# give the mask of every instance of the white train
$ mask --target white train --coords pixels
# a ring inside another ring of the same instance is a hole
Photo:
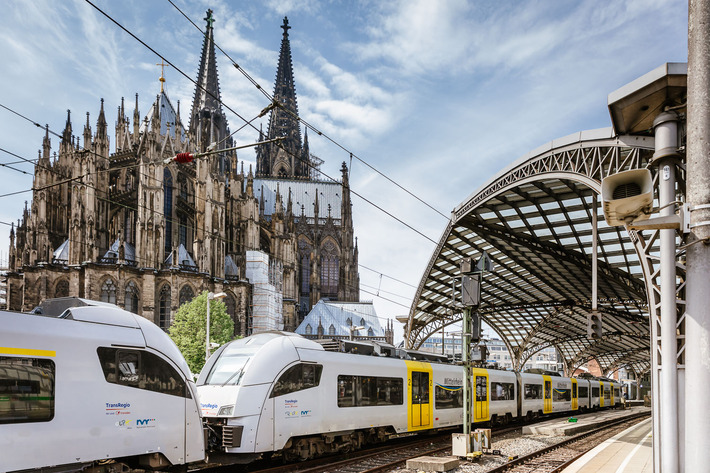
[[[221,452],[248,455],[279,453],[287,460],[303,460],[327,453],[357,449],[363,444],[382,441],[397,436],[463,424],[462,401],[463,367],[455,365],[423,360],[446,360],[435,355],[399,351],[376,343],[337,342],[327,350],[323,345],[292,333],[269,332],[230,342],[215,352],[203,369],[197,382],[202,414],[211,433],[211,447]],[[592,380],[484,369],[473,369],[472,423],[504,423],[523,417],[533,417],[552,413],[613,406],[619,403],[619,384],[610,380]]]
[[[148,320],[116,307],[71,307],[60,318],[0,311],[0,468],[0,473],[22,470],[51,471],[122,471],[122,465],[144,468],[161,468],[201,461],[205,459],[205,443],[196,390],[187,364],[175,345],[164,332]]]

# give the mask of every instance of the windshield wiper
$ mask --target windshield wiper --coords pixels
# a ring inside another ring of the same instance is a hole
[[[221,386],[225,386],[227,384],[236,376],[242,373],[243,372],[243,368],[242,368],[238,371],[237,371],[230,376]],[[237,379],[237,383],[234,384],[238,384],[239,379],[238,381]]]

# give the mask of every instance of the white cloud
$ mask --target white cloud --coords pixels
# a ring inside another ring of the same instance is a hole
[[[317,13],[320,8],[320,3],[315,0],[266,0],[265,5],[271,10],[280,15],[286,15],[293,12],[297,12],[300,14],[307,14],[311,15]]]

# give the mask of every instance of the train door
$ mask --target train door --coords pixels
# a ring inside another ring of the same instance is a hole
[[[578,389],[577,380],[573,378],[571,379],[572,383],[571,402],[571,409],[573,410],[577,410],[578,408]]]
[[[433,383],[432,369],[429,363],[406,361],[408,369],[408,426],[410,430],[418,430],[432,427],[433,395],[432,391]]]
[[[604,382],[600,381],[599,384],[600,384],[599,397],[599,406],[601,407],[605,407],[604,390]]]
[[[543,414],[552,413],[552,391],[551,376],[543,375],[544,384],[543,395],[544,402],[543,403]]]
[[[614,406],[615,404],[614,385],[610,383],[610,406]]]
[[[472,416],[472,422],[484,422],[489,420],[489,404],[490,398],[488,386],[489,386],[489,381],[488,372],[484,369],[472,369],[472,380],[473,392],[472,399],[473,403]]]

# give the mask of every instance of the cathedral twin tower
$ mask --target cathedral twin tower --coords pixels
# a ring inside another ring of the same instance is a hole
[[[224,302],[235,323],[235,334],[250,334],[255,328],[253,315],[262,303],[259,286],[266,281],[277,294],[285,330],[293,330],[319,299],[359,301],[358,252],[354,236],[347,167],[342,163],[342,182],[319,180],[319,159],[309,153],[308,135],[301,136],[291,56],[288,19],[284,18],[281,47],[267,134],[261,134],[259,142],[282,138],[256,147],[256,172],[240,170],[235,150],[212,154],[188,164],[164,163],[165,159],[181,152],[200,152],[215,144],[218,150],[235,146],[222,105],[216,62],[212,13],[209,9],[193,103],[187,130],[182,125],[179,103],[177,111],[162,89],[144,117],[140,115],[137,96],[130,121],[123,98],[118,109],[114,152],[110,152],[108,130],[102,99],[95,132],[91,129],[88,112],[82,138],[74,136],[69,112],[58,151],[52,154],[48,128],[35,166],[32,201],[11,233],[7,299],[9,310],[30,310],[46,298],[73,296],[111,302],[168,328],[177,308],[204,290],[227,293]],[[255,261],[265,264],[265,280],[252,277]]]

